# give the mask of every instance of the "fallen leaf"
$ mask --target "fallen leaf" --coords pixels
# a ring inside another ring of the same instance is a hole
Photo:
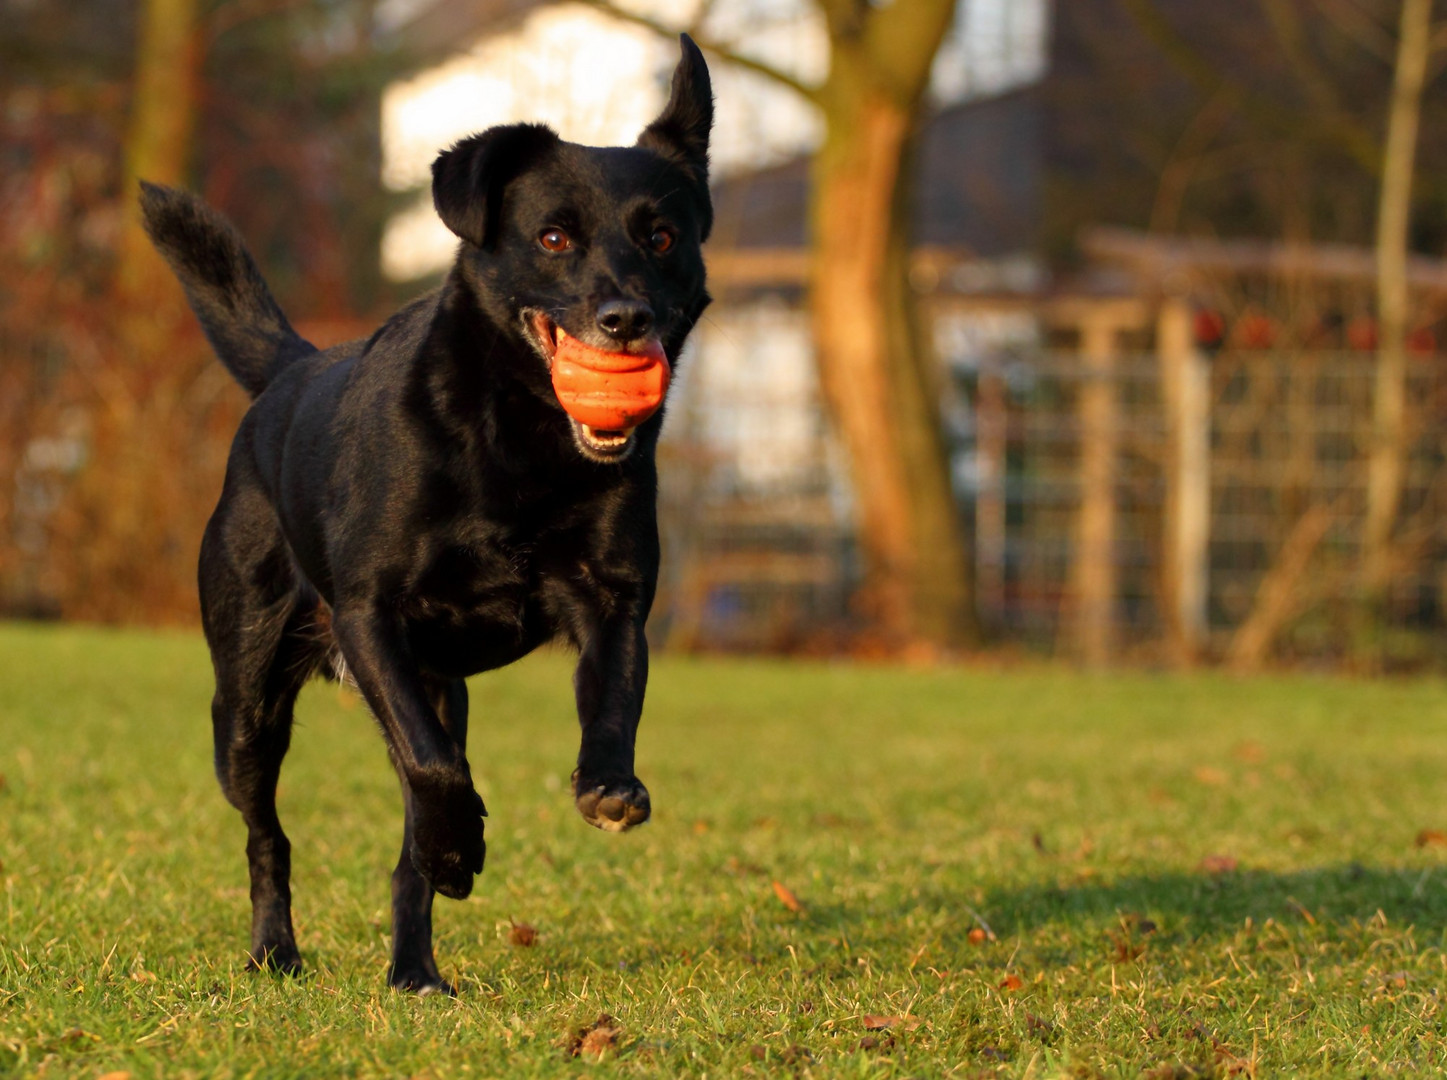
[[[801,913],[804,909],[802,904],[792,891],[778,880],[773,880],[772,885],[773,891],[783,905],[794,913]]]
[[[696,834],[701,835],[710,831],[711,825],[707,820],[701,819],[697,819],[692,824],[692,831]]]
[[[813,1055],[808,1049],[799,1044],[792,1044],[781,1052],[781,1059],[786,1065],[795,1066],[803,1066],[813,1061]]]
[[[894,1047],[895,1041],[892,1035],[887,1034],[883,1037],[865,1036],[860,1039],[858,1046],[859,1051],[888,1051]]]
[[[921,1020],[911,1015],[887,1015],[865,1014],[860,1019],[866,1030],[882,1030],[894,1027],[899,1027],[905,1030],[915,1030],[922,1024]]]
[[[1447,832],[1435,829],[1422,829],[1415,838],[1415,846],[1419,848],[1430,846],[1447,846]]]
[[[1018,990],[1024,986],[1024,981],[1020,976],[1014,973],[1010,973],[998,984],[998,988],[1010,991]]]
[[[985,931],[979,927],[975,927],[970,930],[967,935],[967,939],[970,944],[978,946],[986,942],[988,937]]]
[[[766,873],[765,869],[756,863],[742,862],[734,856],[730,856],[726,863],[726,870],[730,873],[736,875],[762,875]]]
[[[1230,855],[1218,854],[1211,854],[1204,857],[1199,865],[1200,870],[1213,874],[1222,874],[1236,871],[1239,865],[1238,860]]]
[[[1405,989],[1408,983],[1409,975],[1408,971],[1395,971],[1384,974],[1382,977],[1384,987],[1399,989]]]
[[[1253,740],[1247,740],[1237,744],[1232,751],[1233,756],[1243,762],[1250,764],[1258,764],[1265,760],[1265,749],[1260,743]]]
[[[531,947],[536,944],[538,932],[535,927],[525,922],[519,922],[509,919],[510,924],[509,939],[513,945],[524,947]]]
[[[1027,1029],[1035,1038],[1046,1039],[1054,1035],[1056,1031],[1056,1025],[1052,1022],[1027,1011],[1025,1015]]]
[[[1228,775],[1223,771],[1211,766],[1202,766],[1196,768],[1193,772],[1194,778],[1201,783],[1210,786],[1222,786],[1228,782]]]
[[[1143,943],[1136,942],[1128,931],[1123,934],[1109,934],[1112,945],[1112,960],[1116,963],[1126,963],[1140,958],[1147,951],[1147,946]]]
[[[564,1037],[563,1046],[568,1057],[586,1057],[599,1061],[611,1050],[615,1048],[623,1029],[612,1016],[603,1012],[590,1027],[579,1028],[574,1032]]]

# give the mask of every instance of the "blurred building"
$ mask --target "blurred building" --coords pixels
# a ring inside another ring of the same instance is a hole
[[[912,280],[932,326],[954,482],[973,548],[978,616],[997,639],[1098,659],[1217,655],[1246,665],[1275,657],[1339,658],[1351,652],[1373,372],[1371,251],[1313,244],[1316,234],[1365,243],[1374,212],[1372,170],[1343,150],[1340,124],[1372,124],[1390,69],[1351,52],[1350,33],[1320,14],[1304,25],[1304,42],[1337,58],[1339,126],[1320,123],[1320,87],[1303,86],[1256,3],[1159,0],[1144,23],[1117,0],[965,0],[932,76],[933,113],[919,140]],[[855,568],[847,472],[820,405],[804,298],[808,158],[821,132],[808,106],[763,77],[716,64],[715,232],[707,250],[715,304],[696,333],[672,399],[663,450],[665,576],[653,630],[670,643],[716,647],[828,648],[832,629],[847,628]],[[387,228],[382,263],[397,278],[421,277],[445,266],[455,243],[433,216],[424,185],[437,147],[489,124],[542,118],[575,142],[629,143],[661,106],[677,50],[670,40],[578,5],[499,0],[393,0],[400,33],[438,59],[429,69],[390,88],[383,109],[384,178],[417,201]],[[1391,601],[1399,658],[1421,662],[1447,617],[1437,557],[1445,551],[1447,376],[1437,346],[1447,299],[1443,263],[1414,268],[1415,327],[1402,568]],[[739,0],[715,7],[709,32],[808,81],[826,62],[823,32],[807,0]],[[1418,247],[1432,241],[1442,170],[1421,184]],[[1423,163],[1445,154],[1440,101],[1424,112]],[[1212,241],[1221,228],[1254,242]]]

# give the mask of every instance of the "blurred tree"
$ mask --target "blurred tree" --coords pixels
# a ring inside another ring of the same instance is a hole
[[[375,258],[381,226],[394,202],[381,190],[378,121],[381,89],[407,64],[374,30],[374,0],[238,3],[215,0],[32,0],[0,6],[0,323],[5,417],[20,420],[0,433],[0,606],[111,621],[194,619],[195,548],[219,487],[228,445],[245,398],[211,357],[169,274],[154,260],[133,216],[137,176],[196,186],[241,226],[288,309],[354,324],[358,315],[394,303]]]
[[[1374,621],[1392,577],[1391,546],[1401,502],[1408,439],[1404,424],[1407,387],[1406,341],[1410,314],[1407,272],[1412,191],[1422,99],[1432,47],[1432,0],[1402,0],[1392,91],[1388,111],[1380,181],[1376,243],[1377,271],[1378,358],[1375,379],[1373,434],[1369,454],[1363,546],[1364,605]]]
[[[700,31],[710,7],[706,2],[688,32],[713,56],[772,78],[817,106],[824,121],[824,139],[812,162],[810,201],[810,302],[819,369],[825,398],[848,451],[866,569],[862,606],[891,639],[959,646],[976,637],[969,563],[940,428],[932,350],[918,320],[908,274],[913,157],[934,58],[955,16],[957,0],[896,0],[888,5],[862,0],[813,0],[823,17],[830,49],[828,74],[819,85],[807,84]],[[619,18],[671,35],[680,29],[603,0],[589,2]]]
[[[1432,25],[1434,0],[1223,0],[1207,6],[1184,0],[1081,0],[1060,7],[1051,106],[1052,191],[1049,232],[1055,252],[1067,255],[1081,224],[1108,221],[1173,231],[1372,244],[1378,257],[1376,291],[1332,298],[1346,310],[1318,314],[1372,326],[1379,361],[1374,374],[1373,421],[1366,454],[1366,511],[1363,527],[1358,648],[1368,664],[1396,562],[1393,544],[1401,513],[1406,453],[1406,338],[1417,326],[1405,275],[1410,251],[1447,254],[1447,98],[1425,93],[1447,54],[1447,24]]]
[[[1385,125],[1396,55],[1396,26],[1401,0],[1129,0],[1073,0],[1056,6],[1051,75],[1045,88],[1049,185],[1045,211],[1045,242],[1058,263],[1073,262],[1075,240],[1084,225],[1110,223],[1165,232],[1373,244]],[[1408,245],[1416,251],[1442,253],[1447,242],[1447,97],[1427,94],[1422,101],[1420,152]]]

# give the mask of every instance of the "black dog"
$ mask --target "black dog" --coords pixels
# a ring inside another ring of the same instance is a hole
[[[405,793],[405,837],[392,881],[393,939],[390,984],[401,989],[450,992],[432,957],[432,891],[462,899],[484,865],[483,809],[466,758],[467,676],[513,662],[542,644],[563,637],[580,651],[574,683],[582,740],[572,787],[579,813],[597,827],[617,832],[648,820],[650,796],[634,774],[634,745],[647,679],[646,623],[659,570],[655,453],[662,412],[630,431],[595,431],[566,416],[549,380],[560,327],[580,342],[622,353],[661,347],[672,362],[708,302],[700,247],[712,224],[706,165],[713,97],[699,49],[685,36],[668,105],[631,148],[589,148],[564,142],[543,125],[504,125],[465,139],[440,155],[433,166],[436,211],[463,243],[443,287],[405,308],[368,339],[319,352],[290,328],[232,227],[195,197],[147,184],[141,197],[148,232],[177,275],[218,357],[256,399],[235,437],[222,496],[204,536],[199,573],[203,620],[218,683],[212,707],[216,768],[224,794],[245,817],[253,912],[250,964],[294,972],[301,967],[290,915],[290,846],[276,814],[275,791],[300,686],[319,671],[354,679],[382,728]]]

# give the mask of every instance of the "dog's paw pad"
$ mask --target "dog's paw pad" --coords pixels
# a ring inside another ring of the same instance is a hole
[[[651,812],[650,797],[645,787],[634,777],[625,780],[587,784],[575,781],[575,804],[581,816],[590,824],[605,831],[616,832],[624,831],[648,820]]]

